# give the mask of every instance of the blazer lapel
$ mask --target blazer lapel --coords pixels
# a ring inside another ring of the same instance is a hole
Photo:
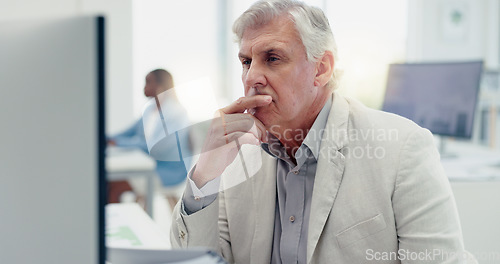
[[[253,208],[255,223],[251,253],[251,263],[270,263],[273,243],[274,227],[276,200],[276,160],[270,156],[265,151],[261,151],[262,159],[262,167],[258,174],[251,178],[252,182],[253,204]]]
[[[308,231],[307,254],[307,263],[310,263],[312,256],[334,203],[339,188],[342,180],[345,162],[345,158],[340,151],[347,143],[347,130],[349,110],[349,106],[346,100],[341,96],[334,92],[332,105],[321,144],[314,184],[311,205],[311,212]]]

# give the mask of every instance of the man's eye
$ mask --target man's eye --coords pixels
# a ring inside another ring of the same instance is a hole
[[[251,64],[251,60],[242,60],[242,65],[246,66]]]
[[[277,61],[280,59],[277,57],[270,57],[269,56],[268,61],[272,62]]]

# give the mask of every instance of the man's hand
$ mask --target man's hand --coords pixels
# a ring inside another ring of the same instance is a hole
[[[267,142],[267,136],[265,127],[259,120],[252,115],[244,112],[249,109],[265,106],[271,103],[272,97],[265,95],[253,95],[255,96],[244,97],[240,98],[228,106],[217,111],[216,116],[211,123],[199,160],[193,173],[192,178],[198,188],[202,187],[208,182],[221,175],[227,166],[233,162],[238,153],[238,147],[243,144],[260,145],[260,142]]]

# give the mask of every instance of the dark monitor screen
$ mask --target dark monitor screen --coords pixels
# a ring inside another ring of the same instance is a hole
[[[482,60],[472,62],[401,64],[390,64],[384,101],[382,110],[400,115],[407,118],[428,129],[433,133],[439,135],[463,138],[471,138],[473,122],[483,64]]]

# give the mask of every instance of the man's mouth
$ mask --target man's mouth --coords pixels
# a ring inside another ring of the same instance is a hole
[[[258,89],[251,87],[248,91],[247,95],[246,95],[247,97],[257,95],[268,95],[272,97],[271,95],[264,93],[258,91]],[[269,106],[268,105],[249,109],[246,111],[252,115],[256,115],[255,114],[259,108],[263,108]],[[272,103],[274,103],[275,102],[273,98],[271,102]]]
[[[249,97],[247,96],[262,95],[267,95],[271,96],[270,94],[264,93],[258,89],[253,87],[251,87],[251,89],[250,87],[246,96]]]

